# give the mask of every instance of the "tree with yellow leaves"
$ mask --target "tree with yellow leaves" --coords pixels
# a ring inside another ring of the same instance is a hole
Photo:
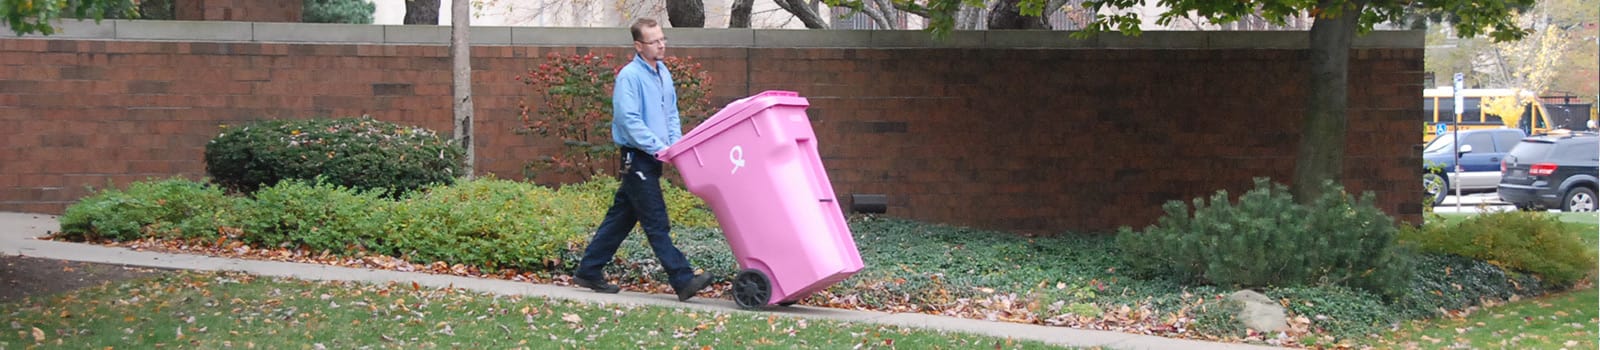
[[[1545,6],[1537,6],[1533,11],[1519,15],[1519,22],[1533,29],[1535,34],[1518,41],[1500,42],[1492,44],[1491,49],[1481,55],[1476,70],[1486,73],[1480,79],[1490,87],[1519,89],[1538,94],[1549,91],[1569,42],[1564,32],[1549,24]]]

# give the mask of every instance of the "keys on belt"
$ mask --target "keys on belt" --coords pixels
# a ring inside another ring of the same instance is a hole
[[[634,175],[638,176],[641,180],[648,180],[643,172],[635,170],[633,166],[635,152],[628,148],[620,148],[620,167],[618,171],[618,176],[628,176],[630,172]]]

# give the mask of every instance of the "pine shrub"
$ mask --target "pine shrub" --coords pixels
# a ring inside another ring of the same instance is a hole
[[[1163,207],[1167,214],[1141,233],[1125,227],[1119,230],[1117,241],[1126,262],[1134,274],[1148,276],[1164,276],[1189,284],[1208,284],[1243,288],[1315,285],[1347,285],[1386,294],[1399,291],[1407,272],[1396,243],[1396,229],[1391,218],[1373,207],[1370,192],[1358,198],[1345,193],[1341,187],[1328,185],[1325,196],[1307,205],[1297,204],[1284,186],[1258,178],[1253,189],[1231,202],[1227,191],[1219,191],[1208,199],[1194,198],[1192,208],[1179,201],[1169,202]]]

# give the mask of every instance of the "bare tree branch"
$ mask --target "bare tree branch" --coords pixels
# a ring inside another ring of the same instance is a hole
[[[926,18],[930,16],[930,13],[927,8],[910,1],[883,0],[892,4],[895,9],[922,17]]]
[[[1068,4],[1071,1],[1067,0],[1048,0],[1044,9],[1042,16],[1047,18],[1053,14],[1057,12],[1064,12],[1062,8]]]
[[[773,0],[777,5],[797,17],[804,23],[807,28],[814,29],[823,29],[827,27],[826,22],[809,6],[801,0]]]
[[[863,12],[867,13],[870,18],[875,22],[877,28],[882,29],[896,29],[889,16],[893,16],[893,9],[892,5],[884,5],[890,0],[866,0],[867,5],[863,6]],[[889,9],[887,11],[883,9]]]

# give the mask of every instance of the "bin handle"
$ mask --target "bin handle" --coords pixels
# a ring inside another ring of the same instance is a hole
[[[828,183],[825,170],[820,166],[821,159],[816,149],[816,146],[812,139],[808,138],[796,139],[798,149],[806,155],[804,165],[808,170],[812,176],[810,182],[819,201],[824,202],[830,202],[834,201],[834,194],[831,187],[823,185]]]
[[[729,104],[730,105],[740,104],[754,99],[768,97],[799,97],[798,93],[793,91],[777,90],[767,90],[760,93],[735,100],[735,101]],[[716,119],[715,116],[707,120]],[[716,114],[721,115],[722,111]],[[728,112],[726,108],[723,112]]]
[[[798,93],[793,91],[779,90],[767,90],[762,92],[754,97],[799,97]]]

